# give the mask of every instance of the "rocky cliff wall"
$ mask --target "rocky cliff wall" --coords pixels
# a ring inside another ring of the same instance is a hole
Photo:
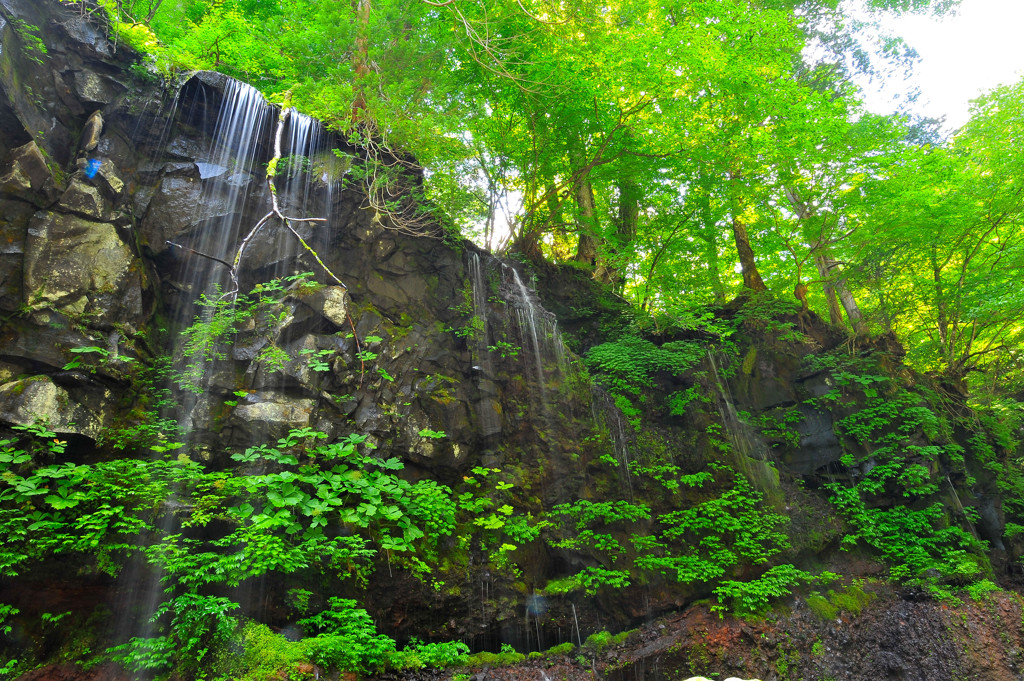
[[[319,263],[277,219],[253,232],[272,205],[266,174],[280,112],[245,86],[214,73],[184,74],[170,82],[148,73],[130,52],[111,43],[77,6],[7,0],[1,10],[0,147],[3,153],[0,273],[0,423],[7,427],[41,423],[73,445],[68,454],[77,462],[96,461],[183,437],[215,466],[228,465],[227,454],[308,426],[336,438],[352,433],[366,434],[380,457],[400,456],[411,476],[427,476],[455,486],[475,466],[505,469],[531,487],[526,506],[537,510],[580,497],[586,478],[567,456],[605,423],[588,384],[579,382],[562,351],[552,319],[523,281],[526,275],[463,242],[448,243],[433,226],[410,235],[389,213],[375,210],[345,170],[363,162],[359,150],[295,115],[284,134],[284,161],[297,164],[275,179],[284,214],[321,220],[293,224],[324,263]],[[440,598],[417,581],[396,590],[386,585],[368,595],[369,606],[397,631],[469,636],[508,627],[523,599],[522,587],[494,583],[490,607],[480,610],[454,584],[444,618],[417,600]],[[189,363],[181,330],[212,309],[195,304],[202,294],[214,299],[231,285],[227,266],[245,240],[237,273],[242,294],[273,279],[311,271],[311,278],[283,282],[267,318],[256,319],[203,360],[191,387],[179,378]],[[557,557],[540,554],[531,559],[532,579],[541,581]],[[457,576],[472,585],[488,581],[486,566],[477,562]],[[156,375],[166,357],[178,379]]]
[[[360,600],[383,630],[395,635],[466,639],[478,647],[535,649],[641,623],[711,595],[712,577],[675,577],[702,562],[701,541],[719,541],[714,534],[672,534],[694,508],[713,510],[749,477],[762,514],[786,523],[787,547],[777,559],[877,580],[884,574],[878,563],[839,552],[846,522],[826,500],[826,485],[862,479],[879,465],[869,444],[845,433],[841,424],[864,408],[866,390],[839,392],[835,368],[807,360],[841,347],[845,339],[814,319],[756,316],[741,300],[715,314],[739,333],[728,344],[712,329],[685,326],[652,330],[621,352],[644,370],[637,390],[611,396],[596,386],[560,338],[559,325],[569,332],[568,347],[582,355],[629,327],[625,305],[571,269],[537,266],[533,271],[550,314],[541,303],[522,264],[501,261],[430,226],[411,235],[389,211],[374,208],[353,168],[367,164],[365,153],[300,116],[288,117],[274,188],[291,225],[323,261],[319,263],[278,218],[255,230],[274,205],[266,174],[282,112],[245,87],[215,73],[184,74],[171,83],[154,76],[89,22],[77,4],[0,0],[0,424],[5,430],[42,423],[69,444],[66,459],[80,463],[151,454],[153,447],[187,438],[191,454],[213,469],[233,467],[229,455],[306,426],[334,438],[364,433],[380,458],[400,458],[410,480],[431,478],[461,493],[475,476],[501,471],[493,502],[510,504],[527,529],[513,563],[495,537],[452,538],[430,584],[378,557],[377,576],[365,584],[331,585]],[[842,663],[858,645],[885,652],[876,631],[842,615],[835,627],[799,614],[758,630],[734,620],[717,628],[701,613],[648,626],[604,673],[666,679],[745,652],[743,673],[764,678],[857,678],[866,670],[896,678],[922,678],[914,645],[939,646],[947,669],[982,669],[940,606],[918,606],[911,591],[888,592],[868,609],[888,638],[918,619],[922,633],[884,662]],[[99,612],[129,591],[128,578],[110,579],[90,572],[94,566],[60,563],[3,583],[1,602],[14,603],[29,617],[54,611]],[[992,466],[918,457],[927,474],[941,480],[945,524],[960,527],[966,505],[1000,561],[1017,557],[1019,547],[1002,548],[1005,513]],[[202,294],[212,301],[232,287],[235,256],[240,293],[275,283],[266,303],[197,363],[183,334],[196,316],[211,321],[220,307],[195,304]],[[283,627],[291,622],[281,600],[291,584],[270,580],[243,603],[246,614]],[[609,519],[607,535],[555,506],[579,501],[649,515]],[[850,355],[903,384],[898,359],[876,348],[851,348]],[[966,440],[965,432],[937,434],[915,424],[904,439],[919,450]],[[765,569],[740,560],[715,577],[755,578]],[[570,582],[578,574],[633,581],[620,587]],[[902,503],[898,492],[886,488],[872,503],[883,509]],[[1015,669],[1016,630],[999,669]],[[591,363],[613,385],[630,377]],[[819,638],[835,661],[812,660]],[[709,463],[741,472],[708,478]],[[726,518],[762,518],[744,508]],[[420,181],[410,168],[403,181],[412,188]],[[31,649],[34,635],[24,634],[18,645]],[[1004,603],[999,617],[1018,616]],[[696,641],[699,630],[716,641]]]

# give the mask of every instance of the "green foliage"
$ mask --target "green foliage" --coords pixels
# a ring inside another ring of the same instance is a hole
[[[634,630],[629,630],[614,635],[607,631],[601,631],[593,633],[583,642],[582,649],[595,653],[600,653],[613,645],[618,645],[624,642]],[[568,643],[568,648],[563,651],[567,654],[573,650],[572,644]]]
[[[356,435],[339,442],[320,444],[325,436],[311,429],[294,430],[273,446],[261,445],[232,456],[245,467],[230,473],[208,470],[187,458],[143,460],[122,459],[92,464],[35,464],[28,448],[10,440],[4,442],[0,495],[0,523],[7,539],[0,555],[0,565],[6,575],[17,575],[29,563],[71,553],[90,560],[97,570],[113,574],[137,551],[163,575],[169,598],[155,614],[166,633],[120,645],[114,653],[135,669],[194,669],[213,649],[225,643],[235,626],[232,602],[209,591],[219,585],[232,586],[271,573],[290,573],[311,567],[313,557],[337,575],[366,575],[376,549],[389,551],[395,561],[419,570],[437,542],[454,530],[455,503],[448,489],[431,480],[410,482],[395,475],[404,466],[396,459],[381,460],[357,451],[364,438]],[[309,648],[309,654],[329,664],[352,664],[352,645],[327,625],[332,623],[330,612],[319,615],[325,634]],[[64,445],[42,426],[24,427],[32,436],[29,447],[49,451]],[[377,665],[377,658],[358,652],[359,664]],[[170,530],[160,521],[161,513],[176,513]],[[142,532],[155,539],[141,548],[134,540]],[[173,510],[163,506],[172,495],[182,503]],[[201,540],[189,528],[208,528]]]
[[[566,642],[550,647],[545,653],[546,656],[568,655],[574,651],[576,646],[571,642]]]
[[[275,678],[285,670],[292,668],[298,663],[306,660],[306,655],[301,642],[289,640],[282,635],[274,632],[266,625],[250,621],[245,623],[238,631],[233,640],[238,644],[222,651],[214,666],[225,671],[225,676],[243,681],[269,681]]]
[[[330,599],[330,608],[306,619],[300,620],[299,624],[312,630],[317,635],[303,640],[303,646],[309,658],[319,665],[334,670],[368,672],[381,671],[395,651],[395,644],[393,640],[377,633],[371,617],[352,600],[334,597]]]
[[[702,499],[684,508],[654,515],[649,506],[624,501],[598,502],[583,500],[554,507],[548,515],[554,526],[547,539],[550,546],[574,551],[600,561],[572,575],[551,580],[544,588],[546,594],[562,594],[577,591],[593,594],[605,589],[620,589],[639,579],[646,580],[660,574],[687,584],[728,584],[723,580],[733,568],[746,564],[763,564],[789,546],[788,537],[781,530],[788,520],[764,505],[762,495],[751,488],[745,478],[720,465],[714,465],[707,471],[686,475],[666,466],[658,470],[662,484],[675,491],[682,485],[700,490]],[[764,592],[781,591],[784,580],[780,568],[764,581]],[[738,599],[741,595],[735,582],[728,582]]]
[[[782,317],[796,315],[799,310],[799,305],[792,299],[782,300],[767,292],[750,294],[738,311],[735,318],[748,332],[772,334],[779,342],[801,343],[806,341],[806,336],[798,331],[795,322],[783,320]]]
[[[673,377],[679,377],[703,359],[706,351],[697,343],[682,341],[672,341],[657,345],[648,340],[632,334],[625,334],[615,341],[606,342],[591,348],[585,358],[585,362],[593,377],[607,388],[615,400],[616,405],[635,427],[639,424],[640,409],[635,406],[634,401],[644,403],[657,375],[663,373]],[[679,410],[682,406],[670,399],[668,408]]]
[[[772,601],[789,595],[794,587],[814,580],[813,575],[790,564],[784,564],[772,567],[755,580],[742,581],[725,580],[713,590],[720,604],[713,607],[713,610],[724,611],[726,602],[730,603],[735,612],[743,614],[752,614],[764,611]]]
[[[194,593],[185,593],[160,605],[151,617],[155,621],[166,615],[170,615],[169,635],[145,639],[133,638],[128,643],[111,649],[114,658],[129,668],[140,672],[167,669],[173,664],[183,673],[194,674],[204,667],[203,661],[210,652],[228,641],[236,626],[236,620],[228,614],[239,606],[226,598],[202,595]]]
[[[496,667],[513,665],[522,662],[526,659],[525,655],[516,651],[510,644],[502,644],[500,652],[498,653],[483,651],[470,656],[466,664],[470,667],[495,666]]]
[[[492,352],[497,352],[503,358],[515,358],[519,356],[520,348],[511,343],[503,341],[498,341],[493,345],[487,346],[487,349]]]
[[[889,561],[891,578],[914,584],[937,586],[940,579],[969,582],[984,572],[983,546],[978,540],[961,528],[948,525],[944,508],[939,501],[919,509],[903,506],[888,508],[868,508],[855,490],[834,484],[829,486],[832,502],[848,521],[851,531],[843,541],[848,547],[862,541]]]
[[[196,303],[201,311],[192,324],[182,332],[184,342],[179,352],[183,365],[174,378],[179,387],[198,394],[203,391],[203,382],[210,363],[227,359],[227,346],[244,327],[250,337],[249,342],[256,343],[259,338],[262,344],[256,359],[268,373],[277,372],[296,359],[273,343],[280,326],[288,319],[289,311],[283,302],[294,291],[301,293],[312,285],[309,280],[312,274],[305,272],[258,284],[247,294],[216,293],[212,295],[203,294]],[[328,350],[301,350],[302,355],[311,355],[307,361],[310,367],[317,371],[325,371],[329,368],[324,360],[335,352]]]
[[[705,352],[699,344],[681,341],[666,342],[660,345],[634,335],[624,335],[620,339],[595,346],[588,351],[585,362],[593,374],[604,380],[611,389],[621,394],[639,395],[642,389],[651,387],[654,374],[664,372],[672,376],[680,376],[703,359]]]
[[[816,400],[842,409],[847,414],[838,423],[837,432],[848,444],[848,452],[862,452],[858,456],[848,453],[842,459],[843,464],[860,472],[853,484],[846,486],[835,483],[827,485],[833,505],[847,521],[850,529],[843,543],[848,549],[859,544],[874,551],[888,562],[893,579],[927,587],[939,598],[949,594],[948,586],[969,583],[984,576],[988,569],[984,555],[988,545],[973,534],[973,528],[964,529],[953,522],[938,493],[943,486],[952,486],[942,469],[966,472],[963,453],[958,445],[943,443],[951,428],[941,416],[936,395],[921,387],[915,392],[898,384],[867,360],[834,355],[815,358],[814,368],[827,370],[838,389]],[[979,460],[995,459],[980,428],[971,434]],[[894,493],[910,500],[904,505],[891,503]],[[970,521],[970,512],[964,508],[960,515]]]
[[[442,669],[454,666],[465,666],[469,659],[469,647],[461,641],[430,643],[424,643],[414,638],[401,651],[394,653],[389,657],[388,666],[395,669],[421,669],[427,667]]]
[[[983,579],[966,586],[966,590],[969,596],[976,601],[981,601],[989,599],[993,593],[1001,592],[1001,588],[989,579]]]
[[[833,620],[838,616],[839,608],[830,602],[827,598],[816,592],[809,595],[806,600],[808,606],[815,615],[824,620],[829,621]]]
[[[44,59],[48,53],[46,44],[42,38],[37,35],[40,31],[39,27],[30,24],[19,18],[15,17],[10,20],[12,27],[22,43],[23,50],[22,54],[30,60],[40,65],[44,65]]]
[[[839,613],[843,611],[855,616],[860,614],[863,608],[873,599],[874,595],[865,591],[861,583],[855,580],[853,584],[840,589],[831,589],[824,595],[816,591],[811,593],[806,600],[807,604],[813,613],[822,619],[828,621],[835,620]]]

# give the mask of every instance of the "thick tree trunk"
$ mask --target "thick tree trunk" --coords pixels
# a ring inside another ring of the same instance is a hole
[[[617,226],[617,233],[620,246],[629,246],[635,238],[637,233],[640,209],[639,204],[642,192],[639,186],[631,180],[624,180],[619,183],[619,204]]]
[[[577,204],[578,218],[579,241],[575,261],[595,266],[597,261],[597,242],[598,226],[594,204],[593,189],[585,175],[575,183],[574,190],[575,199]]]
[[[733,193],[732,202],[732,229],[741,267],[744,287],[755,292],[768,290],[757,269],[753,251],[750,243],[746,225],[743,220],[744,205],[740,183],[741,174],[737,171],[732,171],[730,175]]]
[[[633,181],[626,179],[618,182],[618,212],[615,220],[616,232],[613,246],[606,243],[605,248],[612,252],[606,252],[599,263],[599,270],[603,264],[601,278],[619,289],[623,281],[618,265],[622,253],[630,250],[637,233],[640,210],[640,200],[642,192],[639,186]]]
[[[544,196],[535,198],[531,204],[535,208],[527,213],[524,219],[524,223],[517,232],[512,243],[511,250],[522,254],[532,262],[542,262],[544,258],[540,245],[540,238],[546,229],[550,229],[552,225],[557,225],[557,221],[560,207],[556,190],[552,185]],[[545,219],[540,219],[539,215],[540,211],[539,207],[542,201],[546,202],[549,212]]]
[[[573,191],[577,206],[577,224],[579,235],[577,250],[574,261],[595,267],[594,278],[604,282],[608,282],[607,272],[604,267],[599,267],[599,224],[595,208],[593,189],[588,177],[590,171],[586,167],[584,156],[578,148],[573,148],[571,159],[575,176]]]
[[[753,251],[749,239],[745,224],[738,214],[732,217],[732,227],[736,246],[741,266],[744,287],[756,292],[768,290],[757,269]]]
[[[816,253],[814,259],[823,288],[829,313],[829,317],[831,324],[838,326],[842,324],[842,314],[834,285],[833,284],[826,259],[821,253]]]

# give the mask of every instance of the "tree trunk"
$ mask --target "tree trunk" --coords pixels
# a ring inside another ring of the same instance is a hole
[[[846,313],[848,319],[856,335],[861,336],[867,331],[863,321],[863,317],[854,297],[843,279],[838,279],[835,283],[835,287],[842,305]]]
[[[746,226],[738,215],[734,215],[732,221],[732,227],[741,266],[744,287],[756,292],[766,291],[767,289],[757,269],[753,252],[746,229]]]
[[[732,210],[732,218],[731,222],[735,242],[741,266],[744,287],[755,292],[768,290],[757,269],[753,251],[748,236],[746,225],[741,217],[744,209],[744,204],[739,185],[741,176],[739,172],[734,171],[729,173],[733,187]]]
[[[621,288],[623,281],[618,265],[621,261],[621,254],[630,250],[637,233],[642,193],[640,186],[628,179],[618,181],[618,213],[615,221],[616,231],[614,242],[614,247],[606,243],[605,247],[612,252],[606,252],[602,263],[604,268],[603,273],[603,278],[616,287]]]
[[[619,205],[617,225],[617,233],[621,247],[631,245],[637,234],[640,208],[639,204],[642,192],[639,186],[631,180],[621,180],[619,184]]]
[[[585,179],[577,180],[574,191],[578,212],[579,243],[575,260],[592,266],[596,265],[597,255],[597,225],[592,187],[589,181]]]
[[[592,186],[588,178],[589,169],[585,169],[583,153],[575,147],[572,151],[572,162],[574,170],[574,182],[573,191],[577,206],[579,241],[574,261],[584,263],[596,268],[598,264],[598,244],[599,224],[597,219]],[[595,278],[598,273],[595,269]]]
[[[838,326],[842,324],[842,314],[827,262],[825,257],[819,252],[815,254],[814,259],[824,291],[829,313],[829,317],[831,324]]]
[[[365,119],[366,103],[364,87],[366,79],[370,72],[369,49],[369,23],[371,4],[371,0],[353,0],[356,22],[356,31],[355,48],[353,52],[354,90],[351,118],[353,124],[361,122]]]

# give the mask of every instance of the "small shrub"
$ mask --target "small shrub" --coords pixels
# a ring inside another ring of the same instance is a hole
[[[545,655],[550,656],[571,654],[575,649],[575,645],[571,642],[566,642],[564,643],[553,646],[546,651]]]
[[[859,615],[862,610],[875,596],[864,591],[861,586],[855,583],[840,591],[829,590],[829,599],[833,605],[842,610],[854,615]]]
[[[986,578],[965,587],[972,600],[978,601],[989,598],[989,595],[994,592],[1000,591],[1000,588],[994,583]]]
[[[583,644],[583,647],[597,652],[601,652],[612,644],[613,640],[613,635],[606,631],[600,631],[590,635]]]
[[[829,602],[829,600],[820,594],[816,592],[807,597],[806,601],[808,606],[815,615],[826,621],[833,620],[837,617],[839,610],[836,606]]]
[[[638,631],[637,629],[630,629],[632,630],[627,630],[613,636],[611,642],[615,645],[619,645],[625,642],[630,636]]]
[[[242,627],[234,639],[234,645],[223,651],[219,666],[223,665],[227,676],[244,681],[263,681],[280,677],[282,670],[288,669],[305,660],[302,645],[298,642],[289,641],[283,636],[274,632],[266,625],[253,622],[249,622]]]
[[[312,628],[322,633],[302,641],[304,649],[310,660],[321,666],[341,671],[367,672],[384,668],[391,655],[395,654],[395,642],[388,637],[377,633],[372,619],[364,609],[358,608],[354,600],[331,597],[330,608],[312,617],[298,621],[301,626]]]
[[[420,669],[426,667],[441,669],[453,666],[461,666],[466,664],[469,659],[468,653],[469,649],[467,645],[460,641],[432,643],[423,643],[413,637],[403,650],[390,654],[388,662],[388,666],[395,669]]]
[[[527,657],[523,654],[518,652],[509,644],[502,644],[501,648],[501,652],[497,653],[483,651],[470,656],[466,662],[466,666],[474,667],[489,666],[507,666],[517,664],[524,661]]]

